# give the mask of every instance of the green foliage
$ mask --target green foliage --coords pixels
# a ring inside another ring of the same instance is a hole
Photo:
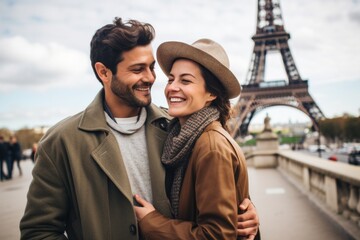
[[[255,146],[256,144],[256,139],[254,138],[252,139],[251,139],[245,142],[240,144],[240,146]]]
[[[280,144],[296,144],[301,143],[302,137],[303,136],[281,136],[280,139]]]
[[[303,136],[284,136],[280,134],[279,134],[280,144],[298,144],[302,142],[303,138]],[[240,146],[255,146],[256,144],[256,138],[254,138],[252,139],[240,144]]]

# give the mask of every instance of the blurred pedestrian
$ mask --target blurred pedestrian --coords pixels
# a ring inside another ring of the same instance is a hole
[[[8,177],[9,176],[4,173],[4,164],[3,164],[5,161],[5,165],[8,166],[9,161],[8,160],[9,155],[8,154],[8,150],[9,146],[8,142],[5,142],[3,136],[0,136],[0,179],[1,181],[7,179]]]
[[[33,143],[31,151],[31,156],[30,156],[32,161],[33,161],[34,164],[35,162],[35,156],[37,149],[37,143]]]
[[[22,155],[20,143],[17,140],[16,136],[11,136],[10,139],[9,144],[10,166],[8,175],[10,180],[12,177],[13,168],[15,161],[16,163],[19,171],[19,175],[22,176],[22,170],[20,164],[21,158],[22,160]]]

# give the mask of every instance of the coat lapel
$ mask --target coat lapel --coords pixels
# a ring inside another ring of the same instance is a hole
[[[128,198],[130,202],[133,202],[132,194],[131,189],[126,170],[117,142],[115,138],[107,125],[105,117],[103,104],[104,94],[103,88],[98,94],[94,100],[85,110],[82,118],[79,124],[79,128],[85,131],[98,132],[104,132],[104,136],[101,140],[100,144],[91,154],[94,159],[100,167],[109,178],[122,193]]]
[[[104,172],[115,185],[128,199],[131,203],[133,200],[132,193],[130,184],[129,180],[124,163],[118,148],[118,144],[115,138],[112,134],[109,134],[99,146],[93,151],[92,156],[97,163]]]
[[[85,111],[79,125],[79,128],[88,131],[104,132],[104,137],[101,143],[91,154],[94,159],[103,171],[122,193],[127,197],[130,202],[133,202],[133,198],[130,183],[122,157],[117,142],[115,138],[109,129],[106,123],[105,114],[100,114],[104,111],[103,106],[104,92],[102,89],[94,100]],[[165,186],[165,171],[161,163],[161,157],[163,145],[166,139],[167,133],[154,123],[159,119],[163,119],[168,118],[168,115],[152,104],[147,109],[146,132],[146,138],[150,168],[150,172],[153,196],[153,203],[156,209],[166,216],[171,217],[171,211],[170,204],[166,195]]]

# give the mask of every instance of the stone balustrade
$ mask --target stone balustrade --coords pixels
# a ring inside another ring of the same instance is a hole
[[[355,239],[360,239],[360,167],[347,164],[347,163],[336,162],[307,155],[302,153],[286,150],[270,150],[264,151],[254,150],[245,155],[251,165],[255,160],[259,162],[263,156],[265,161],[271,156],[276,159],[276,164],[272,167],[275,167],[290,181],[308,196],[311,200]]]

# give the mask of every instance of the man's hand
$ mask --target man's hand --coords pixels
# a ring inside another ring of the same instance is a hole
[[[240,236],[247,240],[251,240],[255,239],[255,237],[258,231],[259,225],[259,218],[255,207],[252,203],[247,197],[240,205],[240,209],[243,213],[238,215],[237,232],[238,236]]]
[[[138,195],[136,195],[138,194],[134,195],[135,200],[139,203],[140,207],[134,206],[134,208],[136,215],[138,221],[139,221],[143,218],[148,214],[153,211],[155,211],[155,209],[152,204],[148,202],[142,198]]]

